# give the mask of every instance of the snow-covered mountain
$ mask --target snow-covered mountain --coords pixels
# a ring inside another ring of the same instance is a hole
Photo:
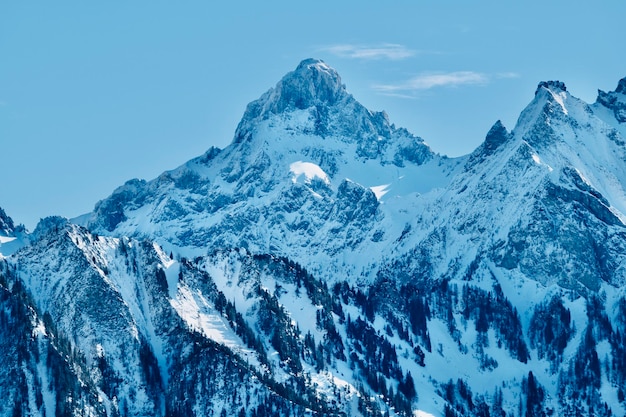
[[[307,59],[258,100],[249,105],[237,129],[233,143],[224,150],[211,149],[204,155],[149,182],[133,180],[116,190],[111,197],[98,203],[94,213],[82,224],[101,233],[110,233],[155,239],[177,253],[194,256],[226,248],[245,248],[254,253],[267,253],[295,260],[320,277],[333,283],[337,275],[371,278],[363,269],[372,269],[376,254],[383,254],[414,217],[413,209],[421,204],[420,196],[446,186],[463,165],[464,158],[450,159],[433,153],[423,140],[390,124],[386,114],[368,111],[347,93],[337,73],[321,61]],[[364,252],[372,255],[359,260]]]
[[[540,82],[533,98],[511,131],[497,121],[473,154],[453,159],[434,153],[423,140],[390,123],[386,113],[368,111],[348,93],[337,72],[320,60],[308,59],[248,107],[228,148],[214,149],[151,181],[131,180],[96,205],[95,211],[75,220],[48,217],[20,241],[23,247],[13,254],[0,245],[0,288],[5,306],[1,323],[14,338],[0,337],[7,365],[0,386],[15,407],[0,408],[0,414],[172,415],[447,415],[623,415],[626,411],[626,294],[626,78],[614,92],[601,92],[592,106],[572,96],[561,81]],[[2,235],[13,236],[12,221],[1,211]]]

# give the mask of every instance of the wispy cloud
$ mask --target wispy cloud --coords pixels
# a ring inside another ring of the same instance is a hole
[[[424,73],[401,82],[390,84],[377,84],[372,86],[372,88],[382,94],[390,96],[406,98],[414,98],[420,92],[437,88],[447,88],[473,85],[478,86],[485,86],[495,79],[519,78],[519,73],[510,72],[493,74],[489,74],[471,71],[456,71],[452,72]]]
[[[519,78],[521,75],[519,73],[513,72],[504,72],[500,73],[497,73],[496,76],[497,78],[502,79],[506,79]]]
[[[385,44],[371,45],[337,44],[321,48],[321,50],[343,58],[374,60],[386,59],[393,60],[400,60],[412,57],[418,53],[416,51],[399,44],[383,43]]]
[[[468,71],[459,71],[457,72],[421,74],[401,83],[393,84],[380,84],[372,86],[376,90],[385,93],[394,93],[411,92],[423,90],[427,90],[438,87],[454,87],[464,85],[484,85],[488,83],[488,78],[485,74]]]

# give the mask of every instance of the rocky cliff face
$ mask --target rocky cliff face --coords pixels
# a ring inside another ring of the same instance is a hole
[[[347,92],[338,74],[322,61],[306,60],[247,108],[230,147],[212,150],[151,181],[131,180],[96,205],[94,212],[74,221],[58,218],[44,219],[17,253],[0,258],[1,291],[5,314],[1,322],[16,339],[0,338],[8,367],[0,377],[2,392],[19,406],[0,409],[1,415],[59,413],[97,415],[378,415],[381,411],[394,415],[608,415],[625,413],[625,275],[626,129],[620,111],[626,92],[622,79],[615,92],[601,93],[593,106],[572,96],[561,81],[542,81],[512,131],[497,121],[473,154],[457,159],[434,154],[423,140],[391,124],[386,114],[368,111]]]
[[[624,97],[626,94],[626,78],[622,78],[619,82],[615,91],[609,93],[599,90],[598,93],[597,104],[604,107],[612,112],[616,120],[620,123],[626,123],[626,102]]]
[[[6,214],[4,210],[0,208],[0,235],[5,237],[12,236],[15,230],[15,226],[12,219]]]

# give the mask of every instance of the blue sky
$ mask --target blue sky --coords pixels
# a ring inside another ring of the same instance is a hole
[[[506,1],[379,1],[251,2],[164,1],[58,2],[0,0],[0,205],[17,221],[32,230],[39,219],[52,214],[72,217],[90,211],[96,203],[130,178],[151,179],[214,146],[227,146],[247,103],[257,98],[306,57],[322,58],[339,72],[349,91],[370,110],[386,110],[392,122],[424,138],[435,151],[453,156],[466,154],[478,146],[493,123],[499,119],[511,130],[520,111],[529,103],[539,80],[563,80],[572,94],[593,103],[597,89],[613,90],[626,71],[621,45],[626,37],[626,2]]]

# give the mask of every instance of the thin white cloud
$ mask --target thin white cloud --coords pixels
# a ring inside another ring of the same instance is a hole
[[[482,73],[467,71],[456,71],[458,72],[440,73],[431,73],[418,75],[406,81],[396,84],[379,84],[373,86],[374,90],[388,94],[402,94],[406,95],[407,93],[421,91],[439,87],[455,87],[465,85],[485,85],[489,82],[489,77]]]
[[[409,58],[417,54],[417,51],[412,50],[402,45],[398,44],[384,43],[386,44],[372,45],[363,45],[345,44],[331,45],[320,49],[340,57],[354,59],[377,60],[383,59],[398,60]]]
[[[496,74],[496,77],[500,79],[506,79],[519,78],[521,75],[519,73],[513,72],[502,72],[504,73],[500,73]]]
[[[415,93],[411,93],[407,94],[405,93],[387,92],[383,92],[381,91],[380,93],[385,96],[406,99],[417,99],[418,97]]]

